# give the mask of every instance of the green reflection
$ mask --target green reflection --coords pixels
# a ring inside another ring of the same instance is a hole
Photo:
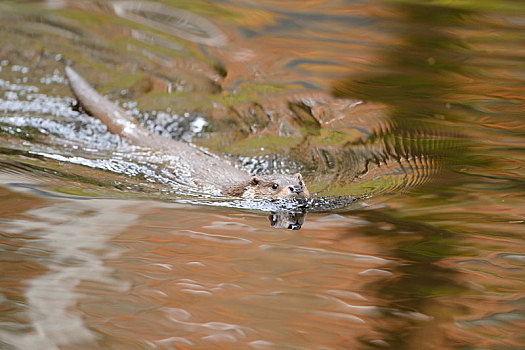
[[[449,162],[455,163],[468,157],[469,151],[464,142],[460,143],[461,132],[449,126],[460,118],[451,107],[461,85],[456,77],[468,73],[468,46],[453,33],[468,22],[472,12],[468,10],[419,2],[403,2],[392,5],[392,10],[398,17],[395,26],[396,34],[401,44],[387,48],[383,53],[381,73],[343,80],[334,85],[333,94],[342,97],[353,97],[381,102],[389,107],[390,128],[384,134],[375,135],[376,139],[389,139],[393,155],[399,155],[399,159],[414,154],[436,159],[444,166]],[[440,303],[440,298],[460,295],[469,291],[464,285],[458,272],[440,265],[440,261],[459,255],[456,248],[458,238],[451,232],[435,228],[425,223],[424,218],[407,220],[393,218],[404,214],[395,213],[388,215],[375,212],[363,214],[369,221],[377,223],[366,230],[368,235],[381,236],[387,243],[389,257],[405,262],[395,269],[395,278],[374,283],[368,286],[384,300],[390,300],[385,313],[385,321],[378,328],[383,340],[393,349],[413,349],[425,347],[427,343],[440,344],[447,348],[453,347],[453,342],[443,338],[443,333],[434,331],[457,315],[465,313],[465,309]],[[375,226],[387,221],[393,228],[384,233]],[[417,193],[439,191],[436,187],[429,186],[421,188]],[[376,347],[367,339],[363,339],[365,347]]]

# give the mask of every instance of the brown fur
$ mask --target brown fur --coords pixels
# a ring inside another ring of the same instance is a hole
[[[275,175],[255,176],[248,180],[231,187],[224,193],[236,197],[253,198],[304,198],[309,197],[309,192],[304,183],[301,174],[298,173],[294,175],[283,175],[279,174]]]
[[[246,173],[238,169],[226,160],[210,154],[188,144],[159,136],[150,132],[137,123],[126,111],[112,103],[98,93],[77,73],[70,67],[66,67],[65,71],[71,88],[80,105],[90,114],[103,122],[111,133],[117,134],[137,145],[160,150],[173,156],[188,169],[194,182],[204,187],[213,186],[220,189],[222,194],[238,197],[251,198],[283,198],[308,197],[309,193],[300,174],[290,175],[268,175],[251,177]]]

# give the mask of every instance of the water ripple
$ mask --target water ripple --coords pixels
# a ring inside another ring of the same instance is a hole
[[[114,1],[112,5],[117,15],[136,22],[165,32],[193,42],[213,46],[224,46],[228,41],[226,35],[216,26],[206,19],[194,13],[175,8],[156,2],[132,1]]]

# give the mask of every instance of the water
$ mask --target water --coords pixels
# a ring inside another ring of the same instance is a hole
[[[0,343],[5,349],[179,348],[330,349],[525,349],[524,248],[525,201],[525,128],[523,124],[525,7],[518,1],[453,2],[383,1],[251,2],[237,0],[140,2],[4,1],[0,3]],[[175,165],[154,150],[139,148],[108,133],[101,123],[76,108],[62,69],[65,63],[72,64],[96,89],[131,112],[143,125],[165,136],[194,143],[229,158],[252,174],[301,172],[315,197],[307,203],[243,201],[206,194],[172,176]]]

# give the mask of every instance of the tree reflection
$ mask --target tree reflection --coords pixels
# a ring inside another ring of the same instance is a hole
[[[458,93],[457,73],[464,73],[467,69],[464,52],[465,44],[454,34],[454,30],[464,25],[465,20],[471,13],[460,9],[413,2],[392,5],[393,12],[402,18],[396,22],[395,29],[402,44],[390,46],[384,53],[382,73],[369,75],[359,78],[350,78],[334,84],[333,93],[339,97],[354,97],[385,103],[390,108],[390,137],[398,140],[398,145],[407,145],[411,148],[417,147],[421,152],[451,159],[452,154],[446,142],[439,143],[433,142],[439,134],[452,141],[458,133],[447,125],[457,119],[451,108],[453,96]],[[363,338],[363,346],[374,348],[388,344],[388,348],[409,349],[427,347],[429,343],[444,347],[450,347],[457,344],[452,343],[453,334],[444,335],[438,328],[462,310],[452,310],[439,303],[439,296],[458,295],[466,290],[459,281],[458,272],[438,265],[441,260],[455,254],[453,234],[422,223],[400,220],[378,212],[362,213],[372,224],[365,232],[369,235],[383,235],[391,248],[389,255],[406,263],[396,268],[395,278],[378,282],[368,286],[384,300],[390,300],[384,320],[377,329],[383,336],[379,343]],[[393,228],[385,232],[375,226],[386,221]],[[431,318],[412,317],[414,312]]]

